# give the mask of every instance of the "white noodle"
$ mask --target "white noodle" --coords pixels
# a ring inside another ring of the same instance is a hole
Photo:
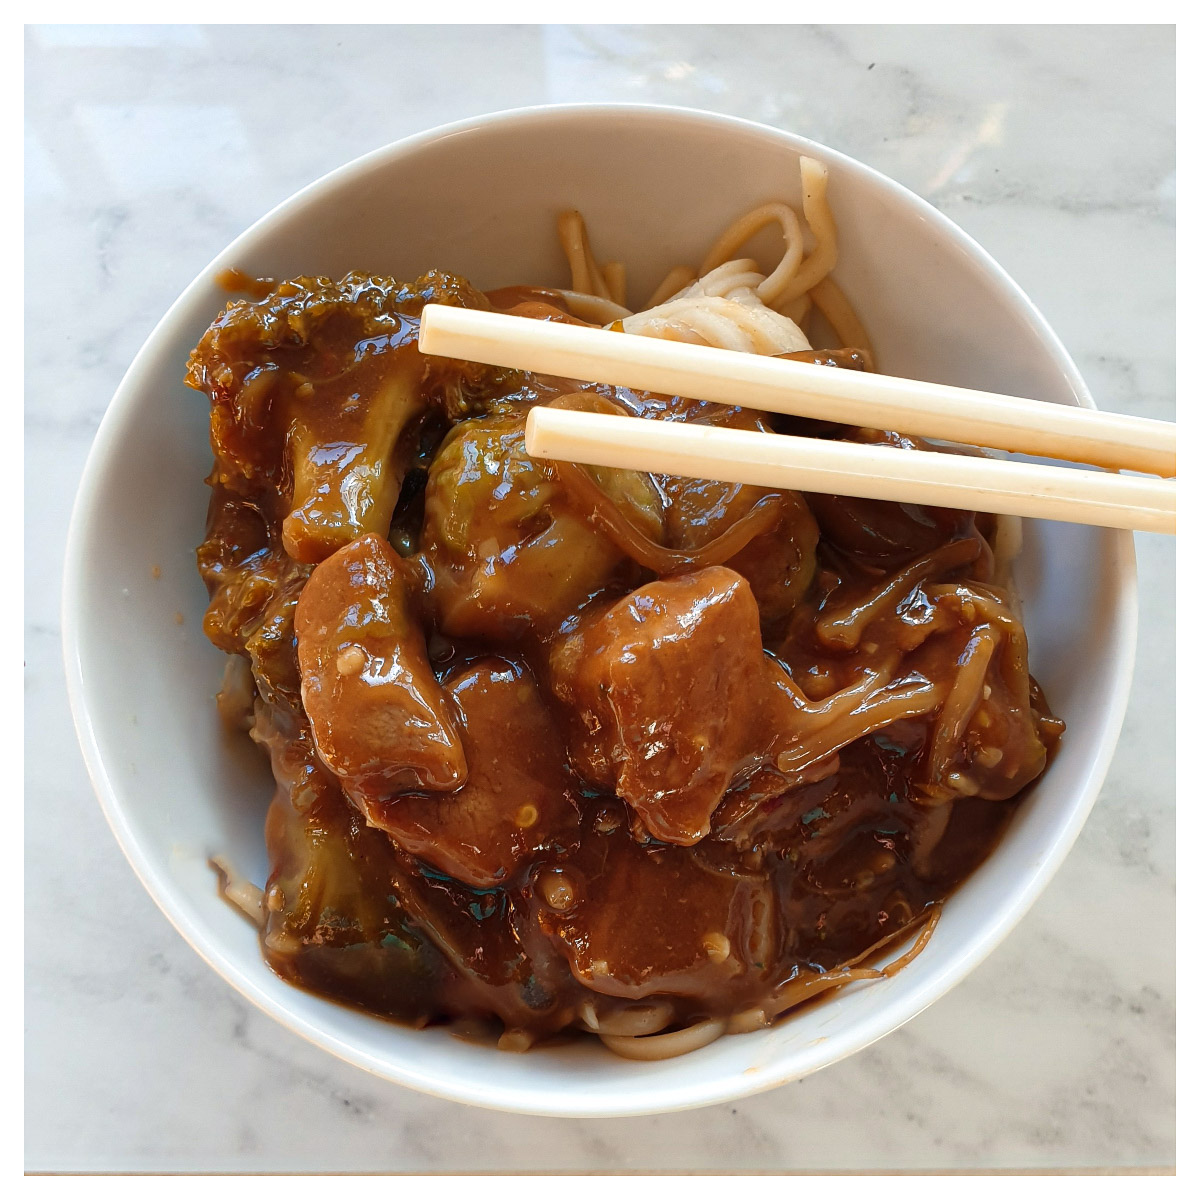
[[[710,1018],[681,1030],[638,1037],[600,1035],[602,1042],[612,1051],[622,1057],[645,1061],[653,1061],[679,1056],[707,1046],[721,1036],[726,1031],[727,1021],[717,1018]]]
[[[263,889],[255,885],[235,870],[224,856],[216,855],[209,858],[209,864],[218,874],[218,886],[223,897],[248,917],[257,927],[261,927],[264,919]]]
[[[580,1017],[589,1030],[604,1037],[638,1037],[656,1034],[670,1023],[674,1015],[673,1007],[667,1002],[640,1005],[600,1015],[596,1011],[594,1004],[590,1001],[581,1006]]]
[[[795,322],[766,306],[746,281],[763,278],[758,274],[727,273],[715,282],[709,275],[702,278],[674,298],[656,307],[623,319],[622,328],[627,333],[702,344],[751,353],[774,354],[811,349],[808,339]],[[725,271],[725,267],[719,267],[714,274]],[[731,281],[738,286],[727,287]]]
[[[598,324],[608,324],[627,318],[631,315],[629,310],[609,299],[570,290],[560,290],[560,294],[565,301],[571,314],[582,320]]]

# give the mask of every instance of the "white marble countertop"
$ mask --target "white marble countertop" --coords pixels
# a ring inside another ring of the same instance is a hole
[[[1104,792],[1070,859],[1018,929],[963,985],[907,1026],[866,1051],[805,1081],[735,1104],[680,1115],[600,1121],[544,1120],[466,1109],[381,1082],[305,1043],[245,1003],[184,944],[142,890],[105,825],[74,742],[60,662],[58,607],[63,542],[75,485],[98,421],[131,357],[167,306],[213,254],[271,206],[328,169],[406,134],[468,115],[546,101],[614,99],[673,103],[733,113],[804,133],[880,168],[932,201],[987,247],[1031,295],[1067,344],[1103,407],[1170,419],[1174,408],[1174,36],[1171,27],[147,27],[34,27],[27,30],[26,613],[26,1165],[29,1170],[468,1171],[927,1168],[1159,1165],[1174,1162],[1174,543],[1169,538],[1138,537],[1142,628],[1131,708]]]

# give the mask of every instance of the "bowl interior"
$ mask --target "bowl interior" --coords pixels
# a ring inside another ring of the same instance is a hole
[[[437,1094],[505,1109],[563,1115],[660,1111],[732,1098],[806,1074],[867,1044],[917,1013],[971,969],[1016,922],[1066,853],[1099,787],[1123,714],[1133,648],[1132,543],[1127,534],[1029,521],[1018,573],[1035,672],[1069,729],[1061,751],[1023,806],[1000,848],[952,899],[929,949],[895,979],[856,987],[765,1032],[724,1039],[683,1059],[633,1064],[588,1044],[510,1055],[459,1041],[438,1030],[410,1031],[292,989],[264,967],[253,930],[218,898],[206,858],[220,851],[257,882],[266,875],[262,822],[271,787],[269,773],[247,741],[223,735],[212,702],[224,661],[199,630],[205,599],[192,552],[203,533],[209,455],[206,401],[181,383],[188,351],[228,298],[211,280],[219,266],[276,276],[365,270],[410,278],[435,265],[463,274],[483,288],[518,282],[566,284],[553,218],[565,206],[583,210],[598,255],[627,262],[632,296],[644,297],[676,262],[696,262],[725,223],[757,202],[782,197],[798,202],[799,150],[830,163],[830,197],[840,230],[839,278],[871,331],[884,371],[1067,403],[1091,403],[1068,357],[1024,296],[964,234],[909,193],[853,161],[788,134],[706,114],[614,107],[538,110],[469,122],[380,151],[301,192],[239,239],[180,298],[136,359],[105,418],[84,478],[73,524],[64,599],[68,677],[85,754],[114,831],[150,892],[196,949],[247,997],[304,1035],[369,1070]]]

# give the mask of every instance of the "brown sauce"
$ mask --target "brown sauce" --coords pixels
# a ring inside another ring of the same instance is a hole
[[[524,455],[523,417],[533,403],[583,404],[650,418],[768,427],[764,414],[422,357],[414,336],[426,301],[497,308],[539,319],[570,319],[556,292],[523,287],[482,295],[457,278],[433,272],[408,285],[373,277],[228,282],[250,294],[219,315],[190,358],[187,381],[210,397],[214,462],[208,530],[198,558],[211,598],[204,629],[213,642],[248,665],[253,686],[222,692],[222,710],[269,753],[278,788],[265,825],[270,862],[261,941],[268,964],[293,983],[407,1023],[493,1021],[521,1046],[573,1027],[646,1033],[771,1006],[784,987],[835,970],[928,912],[987,856],[1062,732],[1028,673],[1024,632],[1006,594],[990,581],[989,522],[972,514],[616,471],[554,469]],[[810,356],[832,369],[864,369],[860,354],[835,349]],[[876,439],[881,435],[833,427],[824,435]]]
[[[266,299],[275,289],[275,281],[269,278],[252,276],[236,268],[229,268],[219,272],[215,278],[216,284],[225,291],[236,294],[246,294],[257,300]]]

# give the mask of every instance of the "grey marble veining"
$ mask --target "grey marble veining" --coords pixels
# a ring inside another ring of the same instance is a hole
[[[1130,712],[1103,795],[1069,860],[1017,931],[963,984],[908,1026],[844,1063],[776,1092],[690,1114],[609,1121],[542,1120],[479,1111],[425,1098],[346,1066],[274,1024],[236,996],[174,933],[139,886],[104,824],[73,741],[59,657],[60,562],[73,491],[96,426],[123,371],[161,313],[211,256],[272,205],[329,168],[413,131],[486,111],[548,101],[632,99],[715,109],[797,130],[863,159],[924,195],[986,246],[1033,297],[1079,363],[1101,406],[1166,418],[1174,414],[1174,40],[1170,27],[121,27],[33,27],[27,31],[26,610],[26,1167],[33,1170],[411,1170],[772,1169],[1152,1165],[1174,1161],[1174,542],[1139,536],[1141,636]]]

